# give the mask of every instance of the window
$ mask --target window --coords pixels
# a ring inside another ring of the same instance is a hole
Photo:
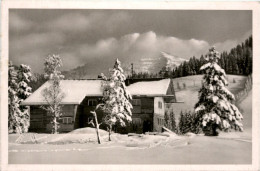
[[[164,119],[161,118],[157,118],[158,125],[164,125]]]
[[[162,102],[160,100],[158,103],[158,108],[161,109],[162,109]]]
[[[65,124],[71,124],[72,122],[72,117],[63,117],[62,119],[62,123]]]
[[[96,106],[97,104],[97,100],[95,99],[88,99],[88,106]]]
[[[132,99],[132,105],[135,106],[141,106],[141,100],[139,99]]]

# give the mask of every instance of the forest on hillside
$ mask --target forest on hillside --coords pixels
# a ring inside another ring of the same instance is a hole
[[[252,52],[252,36],[250,36],[250,37],[240,44],[230,50],[230,52],[225,51],[221,53],[221,57],[219,61],[219,65],[225,70],[227,74],[238,75],[248,75],[252,73],[252,59],[253,61]],[[201,54],[201,58],[197,58],[194,56],[189,59],[189,61],[185,61],[180,65],[174,69],[172,69],[164,67],[157,73],[140,72],[138,73],[133,72],[133,75],[128,77],[129,78],[175,78],[188,76],[193,75],[201,74],[200,67],[206,62],[205,59],[206,56],[202,55]]]

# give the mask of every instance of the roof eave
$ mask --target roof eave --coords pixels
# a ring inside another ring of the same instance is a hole
[[[152,94],[148,95],[138,94],[132,94],[132,96],[139,97],[174,97],[174,95],[170,95],[160,94]]]
[[[44,102],[30,102],[26,103],[21,103],[21,106],[29,106],[44,105],[48,105],[48,103]],[[60,104],[62,105],[78,105],[82,102],[64,102],[62,103]]]

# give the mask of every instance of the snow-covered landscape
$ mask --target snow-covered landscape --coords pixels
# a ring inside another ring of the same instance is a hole
[[[186,135],[180,136],[173,133],[162,133],[159,135],[153,135],[141,134],[138,136],[131,136],[114,133],[112,135],[112,141],[108,141],[108,132],[101,130],[101,140],[102,144],[97,144],[96,132],[94,128],[83,128],[64,134],[38,134],[28,133],[21,136],[14,134],[9,134],[9,164],[32,164],[36,163],[49,164],[250,164],[252,160],[252,92],[251,90],[245,98],[239,103],[239,107],[243,113],[244,117],[243,123],[244,125],[244,132],[221,132],[218,137],[208,137],[201,134],[197,135],[192,133],[187,133]],[[180,108],[188,110],[192,109],[197,100],[198,94],[198,90],[201,84],[200,81],[201,76],[192,76],[177,80],[180,82],[185,82],[188,88],[176,92],[176,96],[187,102],[181,105]],[[237,79],[236,83],[231,83],[228,88],[234,92],[240,90],[245,81],[246,77],[228,75],[229,80]]]

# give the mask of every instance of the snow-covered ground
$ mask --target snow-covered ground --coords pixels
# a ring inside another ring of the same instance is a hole
[[[9,163],[12,164],[250,164],[252,160],[252,92],[249,92],[247,97],[240,102],[239,107],[244,116],[244,132],[236,132],[222,133],[217,137],[208,137],[201,135],[196,135],[190,134],[186,136],[178,136],[174,134],[156,135],[131,136],[116,134],[112,134],[112,141],[108,143],[108,133],[105,131],[100,131],[102,144],[97,144],[95,130],[91,128],[87,128],[76,130],[68,134],[60,134],[56,135],[44,134],[34,134],[30,133],[20,137],[13,134],[9,135]],[[182,98],[185,103],[181,104],[184,109],[192,110],[197,100],[197,92],[200,86],[193,86],[194,82],[187,79],[190,83],[190,85],[186,82],[187,89],[176,92],[176,96]],[[231,76],[229,80],[237,79],[236,83],[231,83],[230,86],[231,91],[238,91],[245,78],[237,76]]]
[[[183,136],[179,137],[174,135],[169,137],[163,136],[145,135],[142,137],[128,137],[124,135],[113,134],[112,138],[112,142],[105,141],[104,137],[101,146],[94,142],[88,143],[49,144],[22,144],[24,145],[12,144],[9,145],[9,163],[12,164],[16,163],[17,164],[68,164],[251,164],[251,142],[243,141],[232,139],[224,139],[213,137],[206,137],[202,135],[192,136]]]

